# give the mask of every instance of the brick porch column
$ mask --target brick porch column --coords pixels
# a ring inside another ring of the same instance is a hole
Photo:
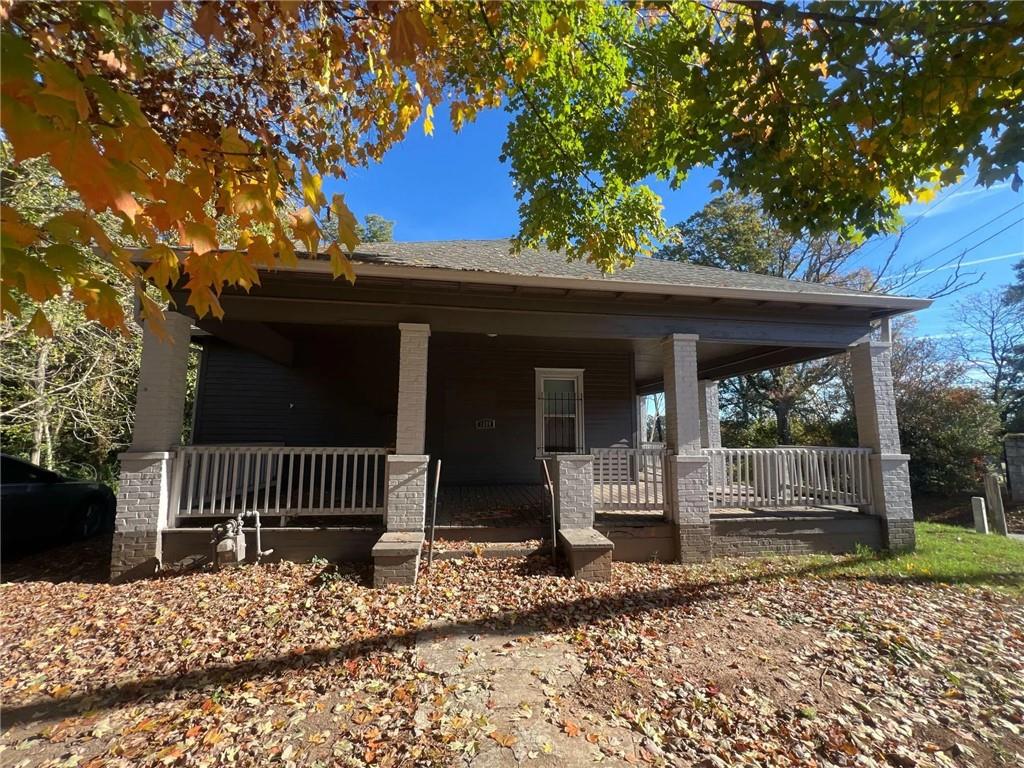
[[[397,407],[396,452],[387,461],[386,527],[389,532],[423,531],[425,527],[429,456],[425,455],[425,436],[428,345],[431,327],[424,324],[402,323],[399,327],[401,336],[399,355],[399,386]]]
[[[916,547],[908,468],[909,456],[901,452],[891,367],[891,346],[890,342],[866,341],[853,346],[849,352],[853,376],[855,413],[857,422],[859,446],[873,449],[871,463],[873,512],[883,520],[883,545],[893,551],[912,550]]]
[[[387,456],[386,467],[385,532],[373,548],[374,586],[415,585],[424,536],[428,486],[429,456],[425,454],[425,438],[428,348],[430,328],[427,324],[400,323],[399,384],[397,406],[395,455]]]
[[[130,449],[120,455],[120,481],[117,499],[117,511],[111,561],[111,580],[116,582],[153,574],[159,569],[161,560],[161,532],[167,525],[172,450],[180,444],[183,424],[191,323],[189,317],[173,312],[166,312],[165,329],[171,340],[161,340],[144,323],[143,344],[137,393],[133,437]]]
[[[701,398],[697,375],[696,335],[675,334],[662,340],[662,351],[666,420],[666,444],[670,454],[667,458],[666,489],[667,516],[676,526],[678,541],[677,559],[681,562],[698,562],[711,558],[711,533],[708,491],[708,460],[701,452]]]
[[[592,529],[595,522],[595,502],[594,498],[593,455],[557,454],[554,461],[556,477],[552,479],[555,486],[556,502],[559,513],[558,529]]]

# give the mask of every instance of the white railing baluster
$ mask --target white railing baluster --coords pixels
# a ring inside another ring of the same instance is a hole
[[[712,508],[741,507],[751,508],[768,507],[840,505],[847,506],[866,506],[870,504],[870,449],[857,448],[805,447],[767,449],[703,449],[709,461],[708,501]]]
[[[597,510],[661,511],[664,503],[664,472],[665,450],[660,447],[644,448],[596,448],[591,451],[594,458],[593,465],[595,506]]]
[[[292,516],[313,515],[382,514],[385,500],[380,488],[387,448],[365,448],[233,446],[184,446],[174,452],[170,468],[169,501],[173,525],[177,518],[200,517],[229,517],[252,514],[255,510],[284,519]],[[639,504],[639,491],[628,489],[624,505]]]

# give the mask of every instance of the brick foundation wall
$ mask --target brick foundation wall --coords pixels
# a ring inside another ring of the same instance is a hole
[[[559,530],[559,542],[565,554],[571,572],[574,578],[594,582],[607,582],[611,580],[614,543],[593,528],[580,528]]]
[[[882,544],[881,521],[877,517],[865,515],[856,518],[830,519],[717,519],[712,522],[712,548],[715,557],[781,555],[794,555],[818,553],[840,554],[854,552],[859,544],[878,550]]]
[[[609,547],[608,551],[600,552],[587,551],[572,556],[570,560],[570,567],[572,571],[573,577],[581,580],[599,583],[605,583],[611,581],[612,565],[612,551]]]

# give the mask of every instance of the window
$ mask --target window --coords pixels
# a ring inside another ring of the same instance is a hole
[[[536,415],[537,455],[542,456],[559,453],[580,453],[584,451],[583,390],[583,369],[557,369],[539,368],[535,370],[536,380]]]

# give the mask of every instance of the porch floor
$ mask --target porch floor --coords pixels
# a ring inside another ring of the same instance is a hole
[[[550,502],[547,498],[547,491],[543,485],[522,484],[468,485],[448,485],[442,483],[437,499],[437,527],[483,527],[500,528],[533,527],[550,521],[548,509]],[[428,507],[428,519],[431,511]]]

